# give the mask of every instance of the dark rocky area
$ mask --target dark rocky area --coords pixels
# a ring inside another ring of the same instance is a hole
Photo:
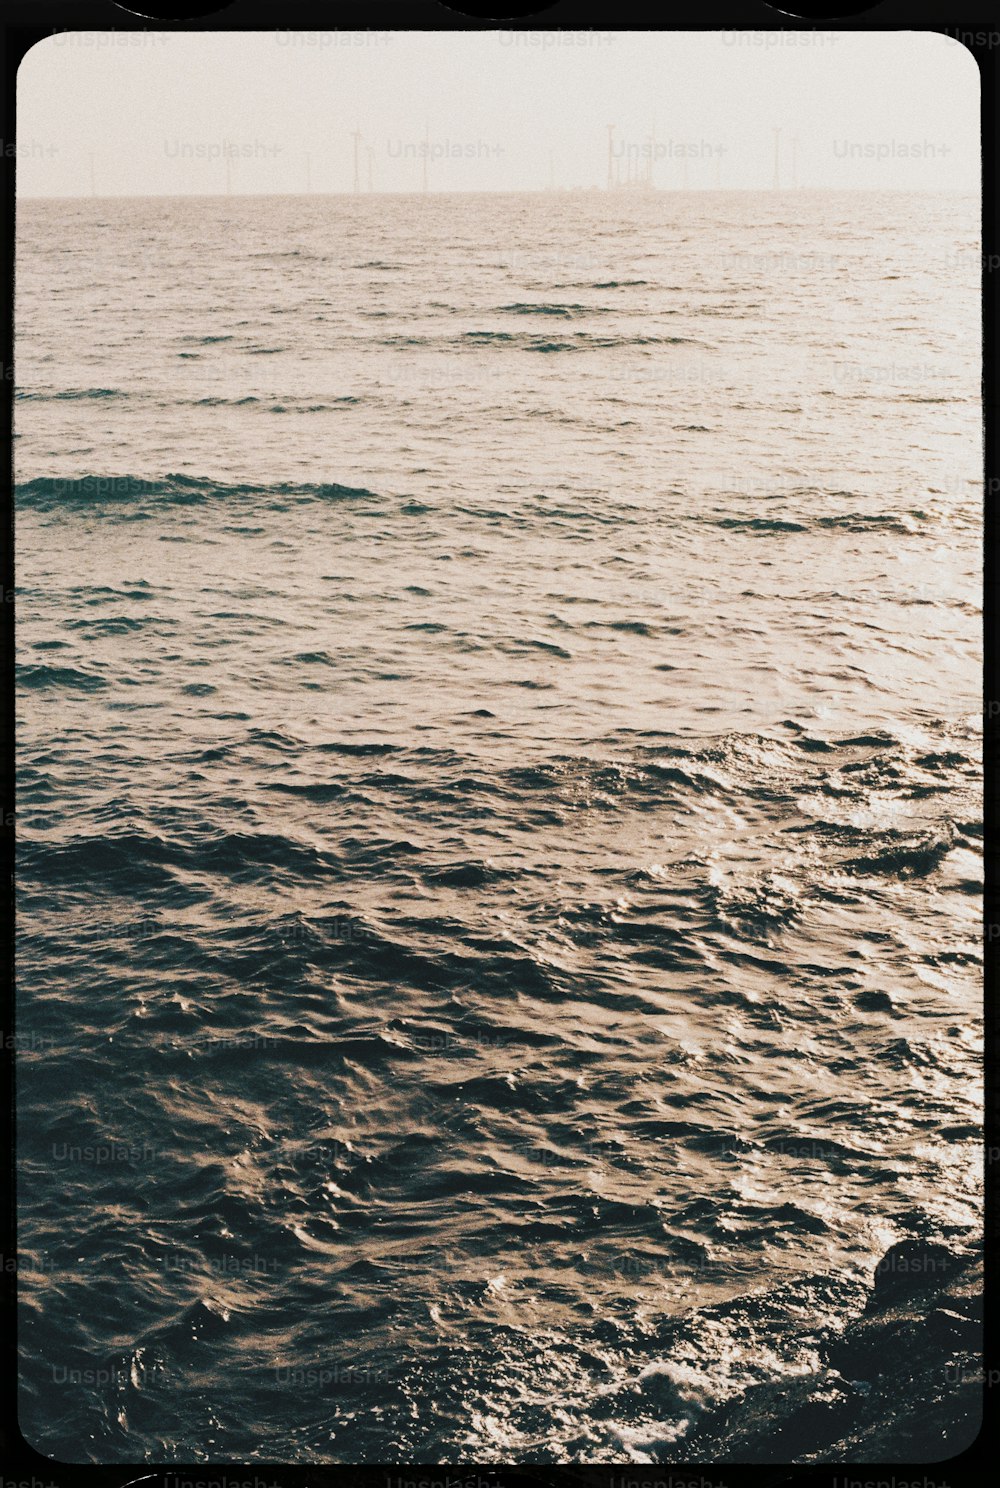
[[[824,1369],[759,1385],[701,1419],[684,1440],[684,1460],[701,1462],[932,1463],[953,1457],[975,1441],[983,1415],[982,1322],[983,1262],[978,1252],[958,1252],[933,1242],[913,1240],[894,1245],[875,1267],[871,1292],[863,1311],[823,1342]]]

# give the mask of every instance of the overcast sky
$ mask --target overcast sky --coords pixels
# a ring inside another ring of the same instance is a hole
[[[666,188],[761,188],[774,184],[777,128],[779,184],[812,187],[978,190],[979,179],[979,76],[973,59],[961,44],[931,33],[731,32],[505,32],[62,33],[33,47],[19,72],[17,170],[21,196],[335,192],[355,189],[355,128],[360,190],[422,190],[425,152],[428,190],[503,190],[605,186],[609,172],[608,124],[614,124],[611,166],[615,176],[643,175],[651,158],[653,184]]]

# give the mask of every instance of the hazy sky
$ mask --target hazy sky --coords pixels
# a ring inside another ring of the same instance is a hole
[[[979,181],[979,74],[971,55],[957,42],[931,33],[733,32],[507,32],[62,33],[35,46],[20,66],[18,94],[18,185],[21,196],[248,193],[353,190],[356,128],[363,134],[357,150],[360,190],[421,190],[426,152],[431,191],[604,186],[608,175],[608,124],[614,124],[612,167],[624,179],[651,166],[658,187],[768,187],[775,181],[775,129],[779,129],[780,185],[795,177],[801,186],[977,190]]]

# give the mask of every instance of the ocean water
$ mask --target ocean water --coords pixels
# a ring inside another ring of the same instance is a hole
[[[624,193],[22,202],[18,219],[17,374],[19,1171],[23,1430],[46,1453],[71,1461],[678,1461],[698,1413],[756,1381],[810,1368],[820,1333],[859,1306],[875,1258],[907,1235],[967,1240],[979,1231],[981,989],[979,220],[974,200],[938,194]]]

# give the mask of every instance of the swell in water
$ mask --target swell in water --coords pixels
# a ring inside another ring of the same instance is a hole
[[[961,213],[932,199],[878,198],[880,254],[837,196],[805,202],[802,235],[847,231],[860,309],[824,323],[812,275],[787,283],[788,231],[742,193],[683,204],[622,203],[614,251],[575,262],[601,226],[602,202],[479,201],[296,203],[300,255],[282,257],[252,305],[241,272],[293,231],[288,202],[182,204],[150,234],[150,204],[126,203],[115,226],[84,232],[99,203],[27,203],[21,213],[22,384],[18,415],[19,701],[19,1048],[24,1428],[55,1457],[94,1461],[681,1461],[705,1420],[755,1387],[816,1371],[826,1342],[864,1306],[875,1262],[895,1241],[969,1248],[978,1234],[981,874],[976,371],[953,338],[965,280],[930,266],[915,281],[906,246],[918,224],[948,262]],[[158,284],[157,307],[138,335],[136,285],[49,309],[45,265],[69,233],[92,254]],[[902,295],[920,299],[927,403],[885,378],[868,388],[872,438],[861,441],[848,397],[866,355],[897,367],[914,358],[898,320]],[[597,317],[585,356],[522,355],[570,339],[586,308]],[[780,316],[761,265],[778,242],[784,256]],[[459,213],[484,261],[449,254]],[[689,344],[713,310],[711,347]],[[942,454],[957,432],[968,459]]]

